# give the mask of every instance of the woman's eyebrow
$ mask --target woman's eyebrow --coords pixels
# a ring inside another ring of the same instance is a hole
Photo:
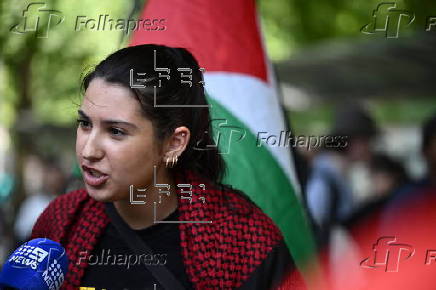
[[[110,119],[106,120],[103,120],[102,123],[109,125],[119,124],[121,125],[125,125],[130,127],[134,129],[138,129],[138,128],[135,124],[120,120],[117,120]],[[89,120],[90,119],[82,110],[78,110],[78,114],[85,119]]]
[[[138,129],[138,127],[132,123],[127,122],[119,120],[103,120],[102,123],[109,125],[117,125],[117,124],[121,125],[125,125],[132,128],[133,129]]]
[[[77,111],[80,116],[85,119],[90,119],[83,111],[79,109],[78,111]]]

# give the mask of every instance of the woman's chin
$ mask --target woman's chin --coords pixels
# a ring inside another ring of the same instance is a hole
[[[87,185],[86,184],[86,189],[89,196],[95,200],[101,202],[111,202],[115,200],[113,194],[109,191],[105,189],[97,189],[91,186]]]

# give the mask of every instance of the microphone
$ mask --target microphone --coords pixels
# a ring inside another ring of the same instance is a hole
[[[56,290],[60,288],[64,280],[68,267],[68,258],[65,249],[58,243],[46,238],[38,238],[29,241],[17,248],[9,257],[5,263],[0,274],[0,290],[4,289],[37,290]]]

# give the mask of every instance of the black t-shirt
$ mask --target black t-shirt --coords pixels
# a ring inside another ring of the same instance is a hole
[[[177,223],[157,223],[145,229],[134,231],[153,249],[153,255],[136,255],[123,240],[115,227],[110,222],[99,241],[91,254],[88,258],[88,265],[81,283],[80,287],[92,287],[98,290],[113,290],[154,289],[158,290],[163,288],[144,265],[145,264],[160,267],[164,265],[175,275],[186,289],[194,289],[186,273],[181,250],[179,229]],[[168,221],[178,221],[178,212],[177,210],[163,220]]]

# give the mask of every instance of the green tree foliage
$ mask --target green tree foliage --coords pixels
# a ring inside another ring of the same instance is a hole
[[[17,113],[21,110],[31,110],[39,122],[53,122],[57,124],[66,124],[71,123],[74,109],[74,103],[78,101],[80,76],[87,66],[95,63],[99,59],[119,48],[121,32],[117,31],[101,31],[86,29],[76,30],[76,18],[80,15],[96,19],[101,15],[107,14],[114,18],[126,18],[130,8],[121,1],[99,2],[84,0],[77,2],[62,0],[55,0],[47,1],[40,9],[30,8],[26,15],[27,26],[25,28],[23,13],[28,7],[29,1],[1,1],[1,22],[2,30],[0,34],[0,39],[2,55],[1,61],[2,65],[0,69],[4,78],[1,102],[1,122],[9,127],[13,125],[18,117]],[[32,31],[34,20],[39,18],[38,31]],[[44,34],[45,27],[49,27],[46,38]],[[42,12],[42,10],[51,10],[51,12]],[[56,14],[49,18],[49,13]]]
[[[410,31],[425,31],[427,17],[436,15],[436,1],[406,0],[392,0],[382,1],[378,0],[356,1],[338,0],[318,1],[296,0],[283,0],[267,1],[259,0],[258,2],[268,50],[272,59],[281,60],[289,58],[291,54],[308,46],[338,39],[347,39],[351,40],[366,37],[360,31],[362,27],[371,21],[373,11],[380,3],[396,3],[398,9],[409,11],[415,15],[415,19],[406,29]]]

